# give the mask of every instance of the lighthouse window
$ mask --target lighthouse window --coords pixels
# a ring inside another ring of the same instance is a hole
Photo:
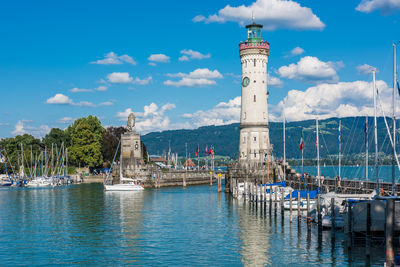
[[[256,141],[256,137],[254,137],[254,141]]]
[[[253,101],[256,102],[256,95],[254,95],[254,97]]]
[[[254,59],[254,68],[256,65],[256,59]]]
[[[256,158],[256,152],[254,152],[254,158]]]

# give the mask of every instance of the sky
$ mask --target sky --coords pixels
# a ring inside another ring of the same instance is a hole
[[[136,128],[140,133],[185,128],[192,129],[207,125],[220,125],[238,122],[240,118],[241,70],[238,44],[246,39],[245,25],[251,23],[252,13],[256,22],[264,25],[261,37],[270,43],[270,53],[268,67],[269,117],[270,121],[281,121],[284,112],[288,121],[321,118],[373,115],[372,96],[373,92],[371,70],[375,68],[379,96],[378,115],[391,114],[393,78],[393,43],[400,41],[400,0],[313,0],[295,1],[277,0],[231,1],[115,1],[25,1],[20,0],[0,2],[0,90],[1,94],[0,127],[0,139],[26,133],[42,138],[53,127],[64,129],[77,118],[90,115],[98,116],[104,126],[124,126],[130,111],[136,114]]]

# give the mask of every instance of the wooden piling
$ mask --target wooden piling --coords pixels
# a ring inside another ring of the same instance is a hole
[[[185,172],[183,178],[183,186],[185,189],[186,185],[186,180],[187,176],[186,178],[187,172]]]
[[[347,203],[348,207],[347,206],[348,210],[348,240],[347,244],[348,250],[351,250],[352,244],[353,227],[352,226],[352,211],[351,202],[348,201]]]
[[[318,227],[318,231],[321,232],[322,230],[322,222],[321,205],[321,201],[320,194],[318,194],[317,197],[317,211]]]
[[[275,202],[274,207],[274,212],[276,216],[277,210],[277,201],[278,203],[277,196],[277,192],[275,192],[274,195]]]
[[[290,223],[292,223],[292,190],[290,193]]]
[[[370,251],[371,233],[371,203],[369,202],[367,203],[367,207],[366,230],[366,255],[368,259],[370,256]]]
[[[297,210],[298,220],[299,222],[301,217],[300,208],[300,193],[298,190],[297,195]]]
[[[336,227],[335,220],[335,199],[333,198],[331,198],[331,220],[332,228],[334,231]]]
[[[310,208],[310,195],[311,194],[307,193],[307,225],[310,226],[311,224]]]
[[[386,256],[386,267],[390,267],[394,266],[394,259],[393,240],[393,235],[394,231],[393,227],[394,219],[394,205],[395,207],[394,199],[387,199],[386,206],[386,226],[385,230]]]
[[[284,215],[284,196],[282,191],[280,202],[281,216],[283,221]]]
[[[272,184],[270,187],[269,202],[269,212],[271,215],[272,211]]]

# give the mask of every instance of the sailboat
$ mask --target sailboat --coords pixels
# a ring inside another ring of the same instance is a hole
[[[140,191],[145,189],[142,185],[141,180],[137,179],[123,177],[122,170],[122,152],[121,150],[120,157],[120,183],[118,184],[112,184],[112,178],[111,180],[111,184],[109,178],[112,173],[112,169],[114,164],[117,153],[121,143],[121,140],[120,140],[116,151],[114,157],[113,162],[104,184],[104,189],[107,191]]]
[[[0,153],[0,160],[3,164],[6,172],[6,175],[0,175],[0,186],[9,186],[13,185],[13,181],[10,176],[7,169],[5,161],[5,157]]]

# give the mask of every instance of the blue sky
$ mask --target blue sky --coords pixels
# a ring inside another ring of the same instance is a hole
[[[168,129],[195,128],[205,125],[230,123],[239,121],[241,72],[238,43],[246,38],[245,24],[249,23],[253,11],[256,22],[264,24],[263,38],[270,43],[269,72],[270,120],[280,120],[284,105],[288,120],[299,120],[311,118],[317,113],[322,117],[339,116],[360,116],[372,114],[372,96],[370,67],[377,68],[378,87],[381,92],[383,110],[388,113],[391,107],[390,95],[393,82],[392,43],[400,40],[399,29],[400,0],[334,1],[307,0],[303,1],[265,0],[250,1],[188,1],[129,1],[3,1],[0,5],[0,33],[2,37],[0,44],[0,86],[1,90],[0,137],[7,137],[28,132],[38,137],[43,136],[52,127],[66,128],[75,118],[90,115],[97,115],[105,126],[125,124],[127,114],[132,110],[137,116],[137,129],[143,133]]]

